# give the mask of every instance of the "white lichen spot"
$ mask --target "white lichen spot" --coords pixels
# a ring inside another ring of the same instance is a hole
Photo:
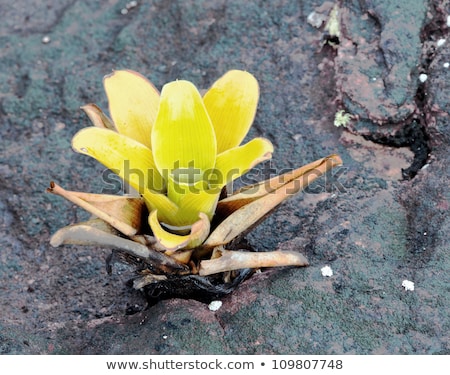
[[[208,306],[209,310],[214,311],[215,311],[219,310],[222,305],[222,301],[216,300],[214,301],[212,301]]]
[[[51,42],[51,38],[50,37],[46,35],[46,36],[43,37],[41,41],[42,41],[43,44],[49,44]]]
[[[126,4],[126,9],[131,9],[137,6],[138,5],[137,1],[131,1]]]
[[[137,7],[138,3],[137,1],[131,1],[126,4],[125,8],[122,8],[121,10],[121,14],[123,15],[127,15],[131,9]]]
[[[342,126],[346,127],[351,119],[352,117],[352,115],[348,113],[347,113],[343,110],[341,110],[336,113],[334,121],[334,126],[338,127]]]
[[[319,29],[326,20],[326,15],[325,15],[314,11],[310,13],[307,18],[307,22],[312,26]]]
[[[414,282],[410,281],[405,279],[404,281],[403,279],[402,286],[407,291],[414,291]]]
[[[330,266],[327,265],[322,268],[321,269],[322,276],[326,277],[330,277],[333,276],[333,271]]]
[[[436,45],[438,46],[436,47],[440,47],[444,45],[446,41],[446,39],[442,38],[438,40]]]
[[[424,83],[428,78],[428,75],[423,73],[419,75],[419,78],[420,82]]]

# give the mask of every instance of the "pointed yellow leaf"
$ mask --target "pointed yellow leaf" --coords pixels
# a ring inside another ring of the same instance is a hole
[[[150,211],[157,209],[158,213],[159,221],[163,223],[167,226],[178,227],[189,227],[198,220],[199,213],[204,212],[210,221],[213,217],[220,193],[220,189],[205,189],[205,184],[201,181],[197,184],[193,185],[181,184],[176,185],[169,179],[168,186],[168,197],[159,195],[151,198],[150,193],[144,193],[144,198]]]
[[[108,195],[92,194],[78,192],[68,191],[51,181],[50,188],[46,191],[61,196],[99,218],[127,236],[133,236],[138,232],[141,226],[142,212],[142,200],[139,198],[132,198]]]
[[[209,115],[215,130],[217,142],[217,151],[219,154],[240,144],[246,135],[254,119],[257,107],[259,96],[259,88],[257,80],[248,72],[236,70],[231,70],[214,83],[204,96],[204,102]]]
[[[108,118],[98,106],[92,103],[80,107],[87,115],[91,121],[94,126],[107,129],[116,130],[114,125],[110,119]]]
[[[85,201],[89,204],[104,212],[109,214],[122,222],[127,224],[134,228],[139,232],[142,224],[142,216],[145,210],[145,204],[142,198],[138,197],[124,196],[101,194],[96,194],[81,192],[72,192],[75,196]]]
[[[169,177],[167,184],[167,194],[168,198],[179,206],[181,206],[180,202],[183,198],[185,196],[189,194],[197,194],[206,189],[207,189],[207,184],[205,181],[201,180],[192,184],[190,183],[177,182],[173,178]]]
[[[216,165],[214,170],[209,177],[210,186],[215,186],[221,188],[228,183],[241,176],[247,172],[257,164],[271,158],[273,151],[273,145],[269,140],[262,138],[255,138],[243,146],[230,149],[218,155],[216,161]]]
[[[179,208],[175,203],[170,200],[167,196],[148,189],[145,189],[142,195],[147,207],[150,212],[157,210],[159,220],[170,225],[178,226],[185,225],[180,221],[178,220],[177,215]]]
[[[311,181],[306,181],[313,176],[316,169],[320,175],[329,170],[342,164],[341,158],[335,154],[331,155],[315,161],[294,170],[261,182],[253,185],[245,186],[231,195],[221,200],[218,204],[217,211],[222,216],[227,216],[241,207],[268,194],[273,193],[282,186],[294,180],[306,179],[302,183],[305,188]]]
[[[220,194],[221,190],[220,188],[211,188],[213,189],[199,190],[194,190],[186,194],[180,199],[178,216],[183,218],[188,223],[192,223],[198,219],[199,212],[206,214],[207,218],[211,221],[214,214]]]
[[[167,250],[168,254],[172,254],[181,249],[192,249],[202,244],[209,234],[210,224],[208,219],[205,214],[201,213],[199,214],[200,220],[198,220],[192,225],[190,233],[186,235],[179,235],[169,232],[162,227],[158,219],[158,214],[156,210],[151,212],[149,219],[149,223],[153,233],[160,245]]]
[[[204,244],[207,247],[212,247],[228,243],[239,235],[250,229],[263,218],[272,210],[288,198],[299,192],[306,186],[331,169],[342,164],[341,158],[337,155],[332,155],[329,157],[321,159],[313,163],[313,168],[306,168],[302,174],[268,194],[264,195],[258,199],[251,201],[230,214],[226,219],[221,222],[217,228],[213,231]]]
[[[104,78],[104,87],[108,98],[110,114],[117,130],[120,133],[134,139],[150,148],[151,146],[151,130],[155,120],[158,109],[159,101],[159,92],[148,80],[139,73],[129,70],[118,70],[109,75]]]
[[[197,221],[200,212],[204,212],[209,219],[211,219],[215,211],[220,191],[213,195],[213,191],[203,191],[199,193],[188,193],[180,202],[180,206],[171,201],[167,196],[147,190],[142,195],[149,211],[157,210],[159,222],[163,223],[168,227],[172,227],[181,230],[188,228],[189,229],[192,224]]]
[[[186,195],[180,197],[179,204],[175,204],[169,197],[146,189],[142,195],[149,211],[157,211],[158,217],[158,221],[164,224],[168,227],[179,228],[180,230],[188,228],[189,229],[192,224],[197,221],[200,213],[205,213],[210,220],[214,213],[220,192],[220,189],[196,190],[187,191]]]
[[[156,165],[163,176],[176,176],[180,174],[195,179],[192,181],[180,181],[189,183],[203,180],[205,171],[214,167],[216,154],[216,143],[214,130],[199,93],[195,86],[191,82],[179,80],[167,84],[162,88],[159,111],[152,132],[152,148]]]
[[[151,150],[147,147],[133,139],[110,130],[94,127],[89,127],[81,130],[73,137],[72,144],[73,149],[80,153],[88,155],[94,158],[118,175],[127,182],[141,194],[146,189],[150,189],[156,191],[165,191],[164,181],[156,168]]]

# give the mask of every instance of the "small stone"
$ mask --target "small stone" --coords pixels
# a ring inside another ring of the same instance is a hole
[[[443,65],[444,68],[449,68],[450,64],[449,62],[445,62]]]
[[[428,78],[427,74],[423,74],[423,73],[419,75],[419,78],[420,82],[424,83]]]
[[[440,47],[444,45],[446,41],[446,39],[442,39],[444,38],[438,40],[436,45],[438,46],[436,47]]]
[[[321,269],[322,276],[326,277],[330,277],[333,276],[333,271],[330,266],[326,265],[328,266],[326,266],[322,268]]]
[[[130,2],[126,4],[126,8],[129,9],[131,9],[137,6],[138,5],[137,1],[130,1]]]
[[[448,14],[446,23],[449,28],[450,26],[450,14],[449,16]]]
[[[128,14],[128,9],[124,8],[122,9],[121,10],[121,14],[124,15]]]
[[[404,279],[402,283],[402,287],[404,287],[406,291],[414,291],[414,282]]]
[[[55,125],[55,131],[58,131],[56,132],[63,130],[65,128],[65,124],[62,122],[57,122]]]
[[[325,15],[312,11],[307,17],[307,22],[312,26],[316,28],[320,28],[327,18]]]
[[[212,301],[208,306],[209,310],[214,311],[215,311],[219,310],[222,305],[222,301],[216,300],[214,301]]]
[[[52,41],[51,40],[49,36],[44,36],[42,39],[42,43],[44,44],[48,44]]]

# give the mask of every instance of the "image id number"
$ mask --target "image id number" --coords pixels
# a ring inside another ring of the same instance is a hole
[[[343,369],[343,360],[318,360],[313,359],[311,360],[272,360],[272,370],[290,370],[294,369],[301,370],[315,370],[334,369],[338,370]]]

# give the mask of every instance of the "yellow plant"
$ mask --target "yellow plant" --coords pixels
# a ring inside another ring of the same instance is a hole
[[[307,261],[301,253],[278,251],[263,253],[226,250],[225,246],[250,229],[279,204],[327,171],[342,163],[338,155],[332,155],[285,174],[226,195],[226,186],[259,163],[270,158],[273,152],[272,142],[264,138],[255,138],[241,145],[254,119],[259,98],[259,88],[256,79],[248,72],[232,70],[216,81],[203,97],[192,83],[180,79],[164,85],[160,93],[151,83],[138,73],[121,69],[104,78],[104,85],[109,104],[110,119],[94,103],[82,107],[95,126],[82,129],[73,137],[72,146],[75,151],[91,156],[116,173],[133,188],[134,194],[119,196],[68,191],[52,182],[49,191],[62,196],[90,212],[95,217],[87,222],[60,229],[51,239],[52,245],[71,244],[101,245],[115,248],[140,258],[148,264],[146,279],[137,285],[155,282],[155,274],[198,274],[204,276],[238,269],[290,265],[307,265]]]

